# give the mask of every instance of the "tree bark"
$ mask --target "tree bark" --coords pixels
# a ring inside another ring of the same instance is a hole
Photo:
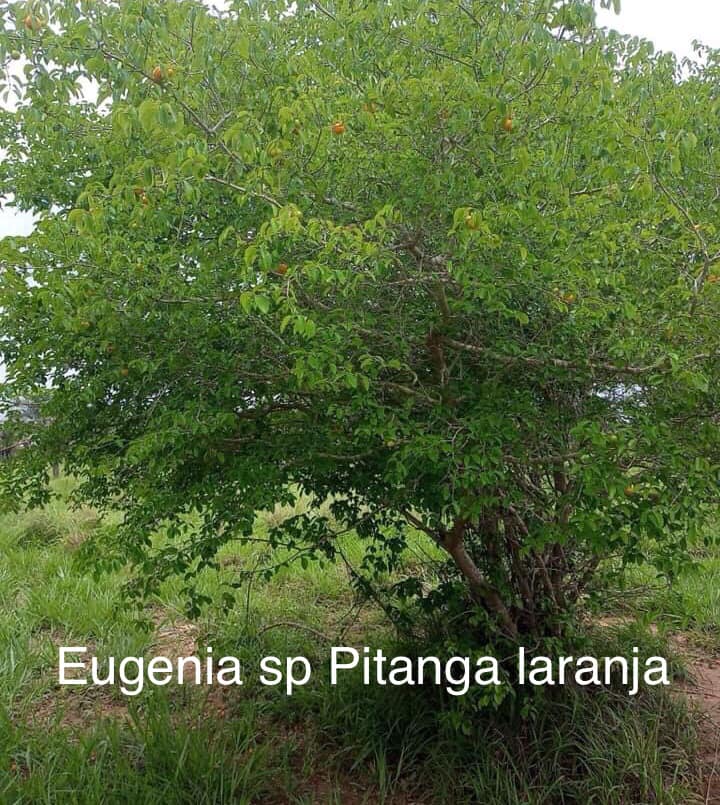
[[[514,639],[518,637],[518,627],[510,612],[497,589],[488,582],[468,553],[464,544],[464,535],[468,522],[459,518],[448,532],[443,533],[440,544],[452,558],[466,580],[475,599],[479,601],[498,621],[504,633]]]

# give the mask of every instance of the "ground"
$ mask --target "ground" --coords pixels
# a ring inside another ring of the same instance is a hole
[[[705,653],[699,653],[685,644],[681,646],[685,652],[692,681],[688,684],[687,691],[690,700],[696,704],[701,714],[700,729],[700,772],[701,782],[700,791],[705,803],[720,804],[720,657],[709,656]]]
[[[480,714],[468,723],[462,710],[449,711],[439,718],[429,697],[354,686],[309,685],[289,700],[274,689],[177,687],[149,690],[132,700],[109,688],[61,688],[56,683],[57,645],[84,645],[99,656],[152,655],[182,656],[208,645],[252,664],[259,656],[300,654],[322,664],[328,644],[391,645],[392,633],[381,611],[353,595],[345,567],[292,567],[244,592],[229,615],[213,605],[193,623],[184,616],[179,583],[168,583],[147,608],[145,628],[120,600],[122,573],[94,578],[80,562],[84,540],[102,524],[95,511],[71,508],[64,499],[72,482],[57,481],[61,499],[44,509],[0,521],[0,802],[389,803],[495,802],[504,805],[594,802],[614,805],[720,803],[720,554],[710,549],[697,553],[697,566],[670,587],[642,567],[597,606],[588,601],[588,623],[595,640],[617,646],[640,640],[674,654],[674,692],[629,702],[614,693],[564,700],[538,711],[521,730],[509,730]],[[225,551],[220,575],[203,581],[210,594],[242,568],[264,561],[262,542]],[[353,562],[362,558],[362,544],[349,535],[343,549]],[[261,539],[269,522],[283,511],[260,515],[256,532]],[[428,560],[421,542],[407,556],[408,563]]]

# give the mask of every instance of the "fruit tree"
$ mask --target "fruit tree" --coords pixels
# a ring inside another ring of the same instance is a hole
[[[3,349],[9,395],[42,399],[42,419],[33,425],[32,446],[2,468],[5,500],[42,500],[49,467],[59,460],[82,480],[77,495],[95,505],[124,511],[122,526],[98,534],[104,560],[134,565],[138,588],[149,589],[168,574],[183,573],[188,585],[228,541],[250,538],[255,512],[305,494],[324,504],[274,526],[268,539],[291,559],[337,558],[342,530],[354,529],[368,547],[357,583],[391,579],[396,594],[419,599],[437,612],[472,611],[474,628],[515,639],[557,633],[606,562],[654,561],[664,574],[675,573],[718,495],[720,254],[717,214],[720,191],[720,54],[707,52],[700,67],[596,27],[593,4],[579,0],[390,0],[369,4],[347,0],[227,2],[221,11],[198,2],[52,0],[4,5],[0,48],[9,106],[0,114],[1,178],[17,205],[40,216],[33,235],[1,242]],[[400,562],[409,536],[426,539],[442,570],[428,582]],[[9,57],[20,50],[25,74],[13,73]]]

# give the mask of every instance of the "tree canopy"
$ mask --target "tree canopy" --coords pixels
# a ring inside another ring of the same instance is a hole
[[[648,44],[596,28],[593,4],[579,0],[388,0],[376,3],[246,0],[217,13],[194,1],[52,2],[6,5],[0,52],[16,107],[0,116],[0,143],[7,152],[0,173],[16,204],[41,216],[33,235],[1,242],[3,351],[12,396],[42,398],[42,422],[33,426],[33,445],[2,468],[7,501],[42,496],[49,466],[60,460],[83,480],[78,495],[96,505],[124,510],[124,524],[101,544],[105,560],[133,563],[143,587],[181,571],[189,582],[226,541],[250,536],[256,511],[304,493],[331,503],[332,519],[316,508],[276,526],[270,539],[305,556],[335,557],[338,529],[353,528],[368,541],[366,572],[395,570],[411,528],[446,551],[448,570],[430,590],[411,574],[396,589],[435,605],[471,598],[487,624],[512,637],[553,632],[606,559],[652,560],[668,575],[687,559],[687,546],[718,496],[720,251],[716,209],[720,196],[719,53],[683,67]],[[155,548],[150,535],[162,525],[169,539]]]

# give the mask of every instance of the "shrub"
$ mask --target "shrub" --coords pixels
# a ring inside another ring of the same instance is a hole
[[[687,543],[717,496],[719,241],[715,230],[718,54],[685,70],[646,43],[597,29],[591,3],[545,0],[355,3],[234,4],[221,15],[193,2],[126,2],[110,6],[54,0],[40,29],[23,31],[21,3],[0,40],[28,56],[27,83],[16,113],[2,113],[3,179],[20,207],[34,209],[42,219],[31,238],[2,241],[4,356],[14,397],[46,395],[30,449],[5,469],[5,498],[41,497],[44,469],[57,460],[86,480],[79,493],[90,503],[127,512],[115,543],[104,542],[105,559],[135,564],[143,591],[174,572],[183,574],[191,597],[194,576],[227,540],[251,536],[256,511],[291,504],[298,493],[326,502],[339,529],[317,508],[275,524],[267,539],[297,560],[338,557],[337,531],[352,528],[369,544],[359,585],[397,570],[410,528],[439,549],[447,563],[444,583],[429,590],[412,576],[397,589],[444,614],[473,608],[472,628],[516,640],[558,634],[603,559],[652,560],[669,576],[688,559]],[[70,103],[87,80],[98,88],[97,99]],[[149,535],[163,524],[169,539],[154,549]]]

